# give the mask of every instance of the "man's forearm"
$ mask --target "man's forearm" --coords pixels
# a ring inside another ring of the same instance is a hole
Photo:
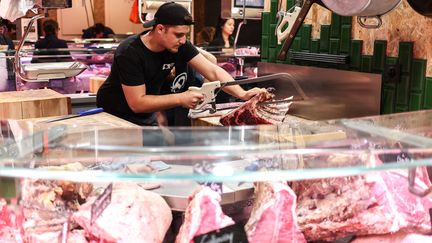
[[[144,95],[139,98],[134,104],[129,104],[130,108],[136,113],[148,113],[160,111],[176,107],[177,106],[181,105],[180,96],[180,94],[170,94],[166,95]]]

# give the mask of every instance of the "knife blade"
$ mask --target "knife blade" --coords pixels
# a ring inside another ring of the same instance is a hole
[[[199,118],[209,116],[221,115],[222,114],[217,112],[228,110],[232,110],[236,109],[244,104],[244,102],[236,102],[238,103],[224,107],[219,107],[223,104],[218,104],[213,107],[214,106],[206,106],[199,110],[191,109],[189,112],[189,117],[192,118]],[[304,99],[300,97],[294,98],[292,95],[291,97],[284,99],[272,100],[268,101],[260,102],[256,105],[260,106],[275,105],[283,103],[287,103],[295,101],[303,101]]]
[[[50,123],[63,120],[79,117],[91,115],[103,112],[103,108],[93,108],[95,109],[86,110],[78,112],[78,114],[67,115],[43,121],[40,123]]]
[[[294,87],[300,95],[303,98],[307,97],[296,81],[290,74],[286,73],[274,73],[276,74],[265,75],[254,78],[245,79],[241,80],[228,81],[226,82],[216,81],[204,83],[201,87],[189,87],[189,90],[199,92],[203,94],[205,98],[193,109],[198,110],[202,109],[205,105],[210,104],[215,104],[217,94],[225,87],[235,85],[240,85],[245,84],[256,83],[278,79],[283,78],[287,79],[291,81]]]

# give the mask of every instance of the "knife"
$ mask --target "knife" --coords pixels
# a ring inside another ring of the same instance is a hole
[[[247,79],[239,80],[224,82],[218,81],[208,82],[204,83],[201,87],[189,87],[189,90],[199,92],[203,94],[204,98],[193,110],[199,110],[203,109],[205,105],[210,104],[212,109],[216,112],[216,97],[219,92],[225,87],[233,85],[240,85],[245,84],[256,83],[273,80],[279,79],[283,78],[291,81],[294,87],[304,100],[306,96],[301,88],[296,81],[290,74],[286,73],[275,73],[277,74],[264,75],[259,77]]]
[[[103,108],[93,108],[95,109],[86,110],[78,112],[78,114],[67,115],[43,121],[40,123],[49,123],[64,120],[79,117],[91,115],[103,112]]]

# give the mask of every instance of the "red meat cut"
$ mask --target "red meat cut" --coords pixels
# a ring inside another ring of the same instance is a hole
[[[296,196],[292,190],[285,183],[277,182],[258,182],[255,187],[255,203],[249,220],[245,227],[248,237],[249,242],[282,243],[299,243],[306,242],[305,238],[300,229],[297,223],[297,218],[295,210],[296,206]]]
[[[208,187],[203,187],[199,192],[194,195],[186,210],[184,222],[180,229],[176,239],[176,243],[189,243],[193,242],[194,237],[200,235],[226,227],[234,224],[234,221],[223,213],[220,204],[221,198],[219,194]]]
[[[366,236],[357,238],[353,241],[350,243],[423,243],[432,242],[432,236],[412,233],[397,233],[395,234],[376,235],[370,236]]]
[[[81,205],[79,211],[74,213],[72,217],[73,221],[79,224],[92,239],[96,239],[102,242],[131,242],[142,243],[140,242],[158,243],[162,242],[171,223],[172,219],[171,209],[162,197],[155,193],[145,190],[138,185],[133,183],[123,183],[121,184],[115,184],[113,188],[111,202],[104,210],[100,216],[91,225],[91,210],[95,197],[89,199],[85,204]]]
[[[284,119],[291,103],[288,99],[282,101],[277,103],[265,105],[259,104],[262,102],[268,101],[272,99],[273,95],[267,92],[262,92],[252,98],[236,109],[221,117],[220,119],[220,123],[225,126],[242,125],[249,125],[272,124],[276,124],[281,123]]]
[[[298,197],[297,206],[298,223],[307,240],[309,241],[324,240],[329,241],[344,237],[351,234],[360,235],[383,234],[393,233],[400,231],[425,233],[430,232],[431,225],[429,211],[432,206],[432,199],[428,197],[420,198],[408,192],[408,172],[403,170],[394,170],[365,174],[367,175],[292,182],[292,187]],[[422,168],[418,173],[416,187],[426,190],[431,184],[426,173],[426,169]]]

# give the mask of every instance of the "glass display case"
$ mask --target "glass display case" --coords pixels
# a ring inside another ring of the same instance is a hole
[[[15,73],[13,64],[15,52],[14,50],[0,50],[0,91],[8,91],[33,89],[50,88],[60,93],[66,94],[87,93],[94,91],[91,86],[91,78],[96,79],[93,82],[99,83],[109,75],[115,50],[121,39],[88,39],[84,40],[78,39],[68,43],[68,49],[43,49],[35,50],[33,44],[35,43],[26,43],[21,52],[21,61],[22,69],[21,76],[30,79],[31,82],[23,80],[20,76]],[[64,68],[60,68],[63,64]]]
[[[231,229],[232,223],[251,242],[265,242],[274,239],[290,242],[322,241],[359,242],[374,234],[389,240],[395,237],[423,237],[432,230],[429,210],[432,206],[431,184],[426,167],[432,165],[432,142],[429,131],[432,126],[432,110],[394,115],[304,123],[295,121],[276,126],[199,127],[152,127],[115,129],[106,127],[52,126],[13,121],[3,121],[0,151],[0,175],[3,189],[15,184],[16,196],[9,197],[0,216],[0,234],[21,237],[29,242],[44,242],[41,238],[66,242],[84,242],[94,240],[117,242],[127,241],[131,234],[142,242],[175,242],[196,242],[207,233],[219,238],[218,230]],[[141,225],[154,221],[153,229]],[[157,240],[144,241],[149,234]],[[79,234],[82,241],[73,241]]]
[[[45,88],[50,88],[64,94],[86,93],[91,92],[91,78],[97,77],[104,79],[109,75],[114,53],[118,43],[104,41],[104,42],[75,41],[77,42],[68,43],[68,49],[45,49],[36,50],[28,48],[22,51],[21,63],[25,66],[37,66],[29,71],[24,70],[22,76],[28,76],[34,81],[30,82],[24,80],[19,76],[16,77],[16,90],[21,90]],[[53,65],[60,65],[65,64],[64,70],[57,68],[55,74],[53,70]],[[49,76],[49,78],[45,79],[45,76]]]

